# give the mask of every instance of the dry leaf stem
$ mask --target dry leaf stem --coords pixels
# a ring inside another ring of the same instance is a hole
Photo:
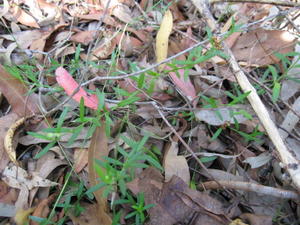
[[[209,0],[209,3],[213,4],[216,3],[232,2],[233,3],[252,3],[269,4],[275,5],[286,6],[291,7],[300,6],[300,3],[298,2],[293,1],[289,0]]]
[[[249,81],[246,75],[241,69],[238,64],[231,50],[227,47],[226,43],[220,43],[222,46],[224,51],[229,57],[228,61],[231,69],[244,93],[251,91],[247,97],[252,107],[256,113],[264,127],[268,135],[275,147],[279,154],[284,167],[289,173],[295,186],[300,190],[300,166],[298,161],[295,157],[295,154],[289,150],[288,150],[281,137],[277,128],[274,123],[271,119],[269,114],[265,106],[258,95],[255,89]],[[207,0],[192,0],[193,3],[200,12],[207,22],[210,27],[213,31],[219,31],[218,26],[209,9]]]
[[[293,191],[270,187],[262,185],[249,182],[233,181],[218,181],[218,183],[214,181],[209,181],[204,183],[200,185],[199,184],[199,188],[212,189],[218,189],[220,188],[219,183],[223,186],[227,188],[239,190],[255,192],[261,194],[269,195],[280,198],[288,199],[292,199],[299,200],[299,194]]]

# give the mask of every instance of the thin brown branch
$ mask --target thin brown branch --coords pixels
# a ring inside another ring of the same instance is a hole
[[[286,6],[291,7],[300,6],[300,3],[298,2],[293,1],[289,0],[209,0],[209,3],[213,4],[216,3],[232,2],[233,3],[251,3],[268,4],[283,6]]]
[[[292,199],[299,200],[299,194],[293,191],[270,187],[258,184],[248,182],[234,181],[218,181],[218,183],[214,181],[209,181],[204,183],[200,185],[199,184],[199,188],[212,189],[218,189],[220,188],[219,183],[223,186],[227,188],[246,191],[255,192],[260,194],[269,195],[280,198],[288,199]]]

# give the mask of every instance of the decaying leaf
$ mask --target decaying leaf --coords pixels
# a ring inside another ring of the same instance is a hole
[[[197,98],[196,91],[193,84],[191,82],[189,77],[185,78],[184,75],[184,71],[183,69],[179,69],[177,72],[179,73],[179,78],[178,75],[176,72],[169,72],[169,75],[174,83],[182,93],[185,97],[186,96],[189,101],[193,102],[193,105],[196,106],[197,102],[193,100],[195,100]],[[167,69],[171,69],[171,68],[167,66]]]
[[[86,149],[77,148],[76,150],[75,148],[74,157],[74,167],[75,167],[74,171],[77,173],[81,172],[81,171],[88,163],[88,150]]]
[[[29,191],[36,187],[48,187],[57,185],[57,183],[51,181],[43,178],[33,173],[30,176],[23,168],[15,166],[9,166],[4,169],[3,174],[2,180],[10,186],[15,188],[20,189],[20,191],[17,202],[15,204],[16,208],[19,209],[26,208],[28,207]]]
[[[272,30],[257,29],[257,30],[250,31],[240,36],[233,46],[232,49],[234,55],[238,61],[242,61],[247,63],[247,65],[257,65],[261,66],[278,63],[279,59],[273,55],[275,53],[287,53],[293,51],[296,43],[296,39],[288,31]]]
[[[222,204],[217,200],[211,197],[207,194],[190,189],[186,183],[178,177],[174,176],[172,178],[169,182],[163,183],[163,178],[159,172],[159,171],[153,168],[147,168],[133,181],[127,184],[128,188],[135,194],[143,191],[145,198],[145,205],[152,204],[156,205],[148,210],[150,221],[148,224],[155,225],[159,224],[170,225],[178,223],[185,223],[189,224],[189,221],[192,221],[192,218],[195,212],[199,219],[197,225],[218,224],[227,224],[228,222],[224,217],[224,210]]]
[[[69,213],[69,215],[74,225],[100,225],[98,216],[99,208],[98,210],[99,205],[95,204],[83,204],[81,205],[85,208],[84,212],[82,212],[80,216],[77,217],[75,216],[71,213]],[[102,223],[100,224],[105,224],[103,223]]]
[[[95,169],[95,159],[102,160],[104,156],[108,156],[108,147],[107,138],[105,132],[105,125],[106,124],[102,123],[101,127],[97,127],[93,135],[91,143],[88,152],[89,150],[88,159],[88,163],[89,177],[90,185],[93,186],[97,185],[99,181],[97,178],[99,177]],[[109,225],[113,222],[112,221],[108,213],[107,202],[106,198],[103,197],[103,188],[95,191],[94,194],[98,204],[98,217],[99,221],[98,222],[104,225]]]
[[[165,14],[161,23],[161,25],[156,37],[156,57],[157,62],[160,62],[166,59],[168,52],[168,48],[169,36],[171,33],[173,25],[173,18],[172,14],[170,10],[167,10]],[[163,64],[158,67],[158,68],[161,72],[164,68],[164,66]]]
[[[9,103],[12,107],[12,111],[19,115],[21,117],[23,117],[31,115],[40,112],[38,107],[37,104],[37,96],[34,94],[27,96],[28,91],[26,87],[22,82],[5,71],[5,69],[0,64],[0,90],[5,96]]]
[[[46,218],[48,215],[50,211],[49,207],[55,199],[57,197],[57,193],[54,193],[45,199],[41,200],[37,206],[35,208],[32,214],[32,216],[40,217],[41,218]],[[35,221],[30,221],[30,225],[38,225],[39,223]]]
[[[211,125],[218,126],[222,125],[229,122],[229,123],[234,124],[236,120],[238,123],[242,123],[250,119],[244,116],[246,115],[240,112],[243,112],[240,110],[244,110],[244,113],[246,108],[242,106],[240,108],[237,104],[236,106],[229,107],[222,107],[210,109],[200,109],[195,112],[195,114],[196,118],[207,123]]]
[[[56,75],[56,79],[59,85],[64,88],[64,89],[67,94],[67,95],[71,96],[73,93],[79,86],[78,84],[68,72],[64,68],[60,67],[58,68],[57,68],[55,73]],[[96,95],[89,95],[83,88],[79,88],[78,92],[72,97],[75,101],[80,102],[81,98],[83,98],[85,106],[86,106],[93,109],[97,109],[98,101],[98,99]]]
[[[177,176],[183,180],[186,184],[190,184],[190,177],[189,166],[188,166],[186,158],[183,156],[178,156],[178,143],[174,141],[170,141],[172,142],[166,146],[164,157],[164,163],[163,163],[165,175],[165,181],[167,182],[171,179],[173,175]]]
[[[31,16],[23,10],[18,6],[14,6],[13,9],[13,14],[14,18],[16,18],[18,22],[24,25],[36,28],[40,28],[38,24],[32,16]]]
[[[272,158],[271,154],[267,153],[263,153],[258,156],[253,157],[249,157],[243,161],[245,163],[249,163],[252,169],[260,167],[264,165],[269,162]]]

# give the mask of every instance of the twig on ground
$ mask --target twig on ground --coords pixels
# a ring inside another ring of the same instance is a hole
[[[284,143],[277,128],[274,123],[271,119],[269,114],[265,106],[258,95],[255,89],[249,81],[247,77],[240,67],[231,51],[227,46],[226,43],[221,42],[222,47],[225,52],[229,57],[228,61],[231,69],[244,93],[249,92],[251,93],[247,97],[254,110],[262,123],[268,135],[272,142],[275,146],[280,156],[282,162],[285,168],[289,173],[295,186],[300,190],[300,166],[298,161],[295,157],[295,153],[289,150]],[[192,0],[193,3],[208,23],[208,24],[213,31],[219,31],[218,26],[210,11],[208,7],[208,0]]]
[[[300,6],[300,4],[299,2],[295,2],[287,0],[209,0],[209,3],[213,4],[216,3],[232,2],[233,3],[252,3],[269,4],[275,5],[286,6],[291,7]]]
[[[219,180],[217,184],[215,181],[211,181],[205,182],[200,185],[199,184],[199,188],[203,188],[203,185],[205,189],[219,189],[220,187],[218,183],[227,188],[239,190],[255,192],[259,194],[269,195],[280,198],[288,199],[292,199],[299,200],[299,194],[293,191],[270,187],[258,184],[248,182],[236,181],[221,181]]]

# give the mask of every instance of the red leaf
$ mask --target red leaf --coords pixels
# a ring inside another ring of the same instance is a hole
[[[64,67],[60,67],[58,68],[57,68],[55,73],[56,75],[56,79],[59,85],[64,88],[65,91],[68,96],[71,96],[74,91],[78,88],[78,84],[68,72],[68,71],[63,68]],[[96,95],[91,95],[86,92],[83,88],[80,88],[78,92],[72,97],[75,101],[80,102],[81,97],[82,98],[84,99],[84,104],[85,106],[93,109],[97,109],[98,101],[98,99]]]
[[[188,77],[185,81],[184,76],[184,71],[183,69],[179,69],[178,72],[180,76],[179,78],[176,73],[177,72],[169,72],[169,76],[170,76],[173,82],[184,95],[192,102],[195,107],[197,103],[195,100],[197,98],[196,91],[193,84],[192,83]],[[166,69],[171,69],[169,70],[173,69],[167,66]]]

